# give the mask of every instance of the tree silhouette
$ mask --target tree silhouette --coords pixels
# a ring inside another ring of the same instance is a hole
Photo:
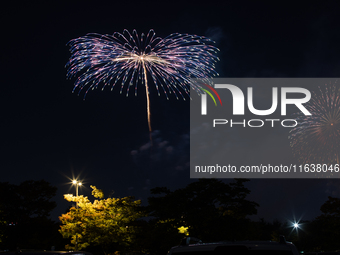
[[[1,249],[16,249],[16,247],[38,249],[50,249],[55,243],[58,238],[55,234],[57,234],[57,224],[48,218],[52,210],[56,207],[56,203],[50,200],[56,195],[57,188],[51,185],[47,182],[43,180],[36,181],[28,180],[18,185],[10,184],[7,182],[0,183],[0,208],[2,221],[6,221],[6,224],[1,224],[0,227],[3,234],[3,241],[0,245]]]
[[[190,184],[184,188],[173,191],[163,187],[152,189],[151,191],[154,196],[148,199],[149,203],[147,209],[152,219],[150,220],[151,228],[147,233],[150,247],[158,247],[164,251],[177,244],[181,237],[185,237],[183,233],[179,233],[178,229],[182,227],[186,228],[190,236],[196,237],[206,242],[211,241],[215,241],[237,239],[249,239],[249,234],[248,230],[250,222],[246,217],[257,213],[257,203],[245,199],[250,192],[244,185],[247,180],[237,178],[234,182],[228,183],[215,179],[200,179]]]
[[[320,209],[323,213],[317,217],[313,223],[312,228],[315,237],[314,240],[314,245],[313,250],[320,251],[320,250],[329,251],[339,250],[340,248],[339,239],[340,241],[340,199],[329,196],[327,201],[322,205]]]

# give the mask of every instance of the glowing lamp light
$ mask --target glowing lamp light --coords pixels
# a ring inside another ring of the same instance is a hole
[[[79,186],[83,185],[81,184],[83,183],[76,181],[78,180],[72,180],[72,184],[75,185],[76,185],[76,195],[78,198],[78,190]]]
[[[72,180],[72,184],[80,186],[82,185],[82,183],[77,181],[78,180]]]

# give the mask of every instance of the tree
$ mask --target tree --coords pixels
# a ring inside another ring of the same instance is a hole
[[[158,243],[150,243],[150,247],[163,247],[164,251],[174,245],[178,244],[180,238],[185,236],[187,233],[204,241],[216,241],[230,239],[250,239],[248,228],[251,221],[247,219],[247,215],[252,215],[257,213],[257,203],[245,199],[250,192],[243,184],[248,180],[238,179],[231,183],[226,183],[216,179],[201,179],[196,182],[191,183],[185,188],[172,191],[166,188],[156,188],[151,190],[152,194],[157,195],[149,198],[148,212],[153,218],[150,222],[153,226],[154,231],[148,231],[148,234],[156,233],[148,239],[154,240]],[[179,233],[179,229],[187,228],[185,233]]]
[[[3,242],[4,233],[5,229],[4,231],[6,225],[6,221],[4,220],[3,211],[0,210],[0,243]],[[1,209],[1,205],[0,207]]]
[[[314,250],[319,251],[324,250],[328,251],[335,250],[339,250],[340,248],[339,239],[340,241],[340,231],[339,233],[340,225],[340,199],[329,196],[327,201],[322,205],[320,209],[323,213],[315,219],[313,223],[312,228],[315,238],[314,243]]]
[[[143,216],[140,207],[140,200],[134,201],[132,197],[116,198],[110,198],[104,199],[104,195],[102,191],[91,185],[92,191],[92,195],[97,199],[92,202],[86,197],[82,196],[75,196],[68,194],[64,196],[67,201],[77,203],[77,207],[71,207],[67,213],[59,217],[62,223],[60,231],[64,238],[71,238],[71,244],[66,246],[67,249],[74,249],[79,250],[84,249],[91,244],[101,246],[105,254],[117,250],[124,250],[128,248],[133,240],[136,230],[133,223],[139,218]]]
[[[56,206],[56,201],[49,201],[56,195],[57,188],[51,185],[47,182],[43,180],[36,181],[32,180],[27,180],[18,185],[10,184],[6,182],[4,183],[0,183],[0,203],[4,212],[4,216],[7,221],[12,222],[24,222],[31,218],[37,218],[48,217],[50,213]]]
[[[55,222],[48,218],[51,212],[56,206],[56,202],[50,200],[56,195],[57,188],[51,185],[47,182],[43,180],[36,181],[32,180],[27,180],[18,185],[11,184],[7,182],[0,183],[0,205],[1,217],[0,221],[4,221],[7,223],[0,225],[0,230],[3,234],[3,241],[0,246],[0,249],[14,249],[17,247],[23,248],[21,247],[36,249],[45,249],[50,248],[54,241],[50,236],[54,236],[53,231],[58,234],[57,229],[55,229]]]

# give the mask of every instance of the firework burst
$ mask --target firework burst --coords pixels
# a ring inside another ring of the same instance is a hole
[[[296,113],[298,125],[290,131],[289,140],[295,156],[303,163],[312,163],[317,164],[324,163],[328,164],[339,163],[340,143],[340,88],[335,85],[326,85],[323,87],[319,87],[319,92],[313,92],[311,101],[306,104],[307,110],[313,115],[307,116],[301,113]]]
[[[122,33],[116,32],[112,35],[88,34],[85,36],[74,39],[69,42],[71,57],[67,64],[68,70],[67,74],[68,78],[78,75],[73,91],[78,90],[78,95],[85,89],[84,98],[89,90],[93,89],[109,87],[113,90],[116,85],[120,87],[120,94],[125,89],[126,96],[128,96],[131,88],[137,96],[138,83],[144,86],[147,99],[147,108],[149,131],[151,132],[150,116],[149,81],[150,79],[155,86],[159,96],[163,92],[168,100],[169,94],[173,94],[177,99],[182,98],[185,100],[185,95],[189,95],[190,87],[199,93],[202,93],[201,87],[199,83],[193,79],[200,79],[201,82],[211,84],[210,78],[219,74],[215,70],[215,64],[218,60],[216,54],[218,49],[213,46],[213,41],[205,37],[185,34],[172,34],[164,38],[156,37],[154,31],[150,30],[146,36],[142,33],[139,37],[135,29],[131,34],[126,30]]]

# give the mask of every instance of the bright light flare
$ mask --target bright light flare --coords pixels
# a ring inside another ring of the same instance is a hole
[[[72,184],[80,186],[82,185],[82,182],[79,181],[74,179],[73,181],[72,179]]]

